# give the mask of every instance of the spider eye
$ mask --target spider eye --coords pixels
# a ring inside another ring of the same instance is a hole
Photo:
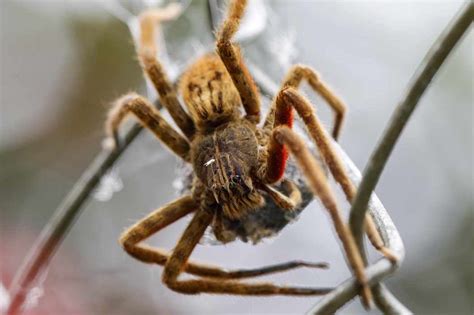
[[[232,175],[230,181],[231,185],[234,185],[241,184],[241,176],[239,175]]]

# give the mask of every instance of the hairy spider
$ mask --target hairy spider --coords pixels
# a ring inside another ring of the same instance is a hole
[[[193,166],[192,189],[190,193],[156,210],[124,232],[120,239],[122,246],[130,255],[143,262],[164,265],[162,280],[171,290],[187,294],[207,293],[245,295],[318,295],[327,293],[330,289],[280,286],[269,283],[250,283],[239,280],[302,267],[326,267],[322,264],[295,261],[254,269],[229,271],[216,267],[189,261],[190,255],[209,225],[217,240],[224,242],[232,241],[228,236],[229,227],[224,222],[240,222],[265,208],[265,198],[289,213],[301,204],[301,193],[295,184],[283,176],[288,156],[292,154],[303,174],[313,194],[320,199],[330,215],[351,266],[362,287],[363,301],[370,304],[371,294],[364,272],[364,265],[351,233],[338,209],[335,197],[319,162],[312,155],[301,138],[292,129],[294,110],[301,117],[310,136],[316,144],[324,161],[350,201],[354,198],[356,191],[336,153],[332,148],[329,136],[316,115],[310,102],[296,91],[302,80],[306,80],[312,88],[324,98],[335,113],[335,121],[331,136],[338,138],[346,109],[344,104],[319,77],[317,73],[307,66],[296,65],[289,71],[262,127],[258,125],[260,118],[259,93],[244,63],[239,49],[231,40],[237,30],[246,6],[246,0],[233,0],[230,4],[227,16],[218,34],[216,54],[208,54],[200,58],[182,74],[179,88],[188,111],[180,105],[177,94],[156,57],[157,53],[154,34],[157,22],[167,17],[162,11],[148,10],[140,16],[140,37],[137,52],[142,68],[157,90],[161,101],[181,131],[177,132],[162,117],[149,101],[133,92],[118,99],[109,114],[106,124],[107,134],[117,141],[118,127],[127,114],[133,113],[143,125],[152,131],[162,143],[183,160]],[[190,213],[195,214],[171,253],[145,245],[142,241]],[[371,218],[367,216],[366,231],[373,245],[393,261],[397,259],[384,246]],[[183,272],[199,276],[192,280],[180,280],[179,275]],[[274,186],[282,182],[283,193]],[[246,115],[241,115],[241,105]]]

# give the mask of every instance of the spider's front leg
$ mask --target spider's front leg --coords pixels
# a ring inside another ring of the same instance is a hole
[[[336,232],[340,238],[349,261],[357,279],[362,286],[362,293],[363,301],[366,306],[371,306],[372,294],[368,285],[366,276],[364,270],[364,263],[361,256],[349,227],[345,222],[338,208],[335,197],[330,187],[322,169],[318,164],[301,138],[287,126],[282,125],[275,128],[272,133],[267,149],[269,158],[267,168],[267,173],[272,173],[274,168],[281,167],[275,164],[276,160],[271,157],[281,154],[281,146],[287,147],[295,158],[302,171],[306,176],[307,181],[313,193],[318,196],[325,207],[328,211],[335,226]]]
[[[144,12],[139,16],[140,28],[140,37],[137,46],[137,52],[140,63],[143,70],[153,84],[160,97],[160,101],[169,112],[171,116],[186,137],[192,138],[195,132],[195,128],[194,123],[188,114],[185,112],[178,99],[175,89],[168,78],[161,64],[156,57],[157,55],[156,37],[155,33],[159,22],[174,19],[180,12],[181,8],[176,4],[171,4],[163,9],[151,9]]]
[[[129,113],[133,113],[139,120],[143,126],[149,129],[173,152],[184,160],[189,162],[189,156],[190,146],[187,140],[177,132],[163,118],[157,109],[148,101],[145,98],[134,93],[130,93],[117,100],[109,112],[105,125],[107,136],[113,139],[115,146],[118,146],[118,129],[123,120]]]
[[[356,192],[356,188],[350,180],[345,168],[332,146],[328,135],[318,118],[311,103],[301,95],[294,88],[286,88],[280,92],[276,98],[275,127],[286,124],[285,120],[281,118],[294,108],[302,119],[310,135],[316,143],[321,154],[335,179],[341,186],[346,196],[347,200],[351,203],[355,197]],[[369,239],[375,248],[383,254],[387,258],[394,263],[398,262],[398,257],[384,245],[382,238],[377,230],[370,214],[367,213],[365,229]]]
[[[247,0],[232,0],[229,7],[227,16],[218,34],[217,43],[217,52],[224,64],[228,72],[232,79],[235,86],[240,94],[241,100],[246,112],[246,118],[254,123],[258,123],[260,119],[260,102],[258,90],[248,70],[243,61],[239,48],[230,41],[237,31],[247,4]]]

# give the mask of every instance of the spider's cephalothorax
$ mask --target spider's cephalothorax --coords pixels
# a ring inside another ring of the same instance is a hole
[[[198,137],[193,141],[191,149],[192,162],[196,176],[205,185],[206,189],[204,196],[212,195],[216,204],[220,206],[224,215],[231,219],[238,219],[249,211],[257,209],[263,205],[263,199],[253,180],[258,164],[258,147],[257,140],[251,126],[238,120],[225,123],[215,128],[213,132]]]
[[[141,34],[137,49],[142,68],[157,90],[161,103],[168,111],[182,133],[177,132],[145,98],[133,93],[120,98],[109,114],[106,124],[107,133],[116,140],[118,127],[127,113],[132,113],[164,143],[176,155],[193,166],[192,192],[156,210],[123,233],[120,241],[125,250],[134,257],[144,262],[165,265],[162,281],[171,289],[186,294],[206,293],[248,295],[319,295],[328,292],[329,288],[308,288],[280,286],[269,283],[247,283],[239,280],[300,267],[322,267],[326,265],[296,261],[255,269],[230,271],[193,262],[188,259],[208,227],[212,225],[215,236],[224,242],[232,240],[237,235],[245,237],[249,235],[243,226],[250,225],[255,221],[257,229],[264,225],[281,228],[286,224],[275,224],[278,218],[266,215],[264,220],[257,215],[268,212],[268,206],[263,206],[264,198],[280,209],[279,213],[292,212],[301,201],[301,193],[295,184],[285,176],[287,153],[292,154],[312,193],[319,198],[331,216],[354,273],[361,284],[364,303],[369,303],[371,294],[364,272],[364,264],[351,233],[339,211],[334,195],[318,160],[311,154],[302,138],[292,130],[293,111],[297,112],[333,176],[341,186],[349,202],[355,197],[355,189],[331,145],[330,138],[316,115],[310,102],[296,90],[303,79],[326,100],[336,114],[332,136],[336,139],[339,134],[346,107],[311,68],[297,64],[290,70],[273,102],[262,128],[258,125],[260,118],[259,93],[243,61],[239,48],[231,42],[238,28],[247,0],[232,0],[228,14],[218,35],[217,54],[209,54],[199,59],[181,76],[180,89],[188,111],[182,107],[176,92],[156,57],[156,48],[154,32],[157,21],[169,18],[177,10],[148,10],[139,17]],[[190,213],[195,215],[171,254],[141,243],[148,237]],[[385,248],[370,216],[365,224],[369,238],[376,248],[393,261],[397,259]],[[177,279],[182,272],[197,275],[199,279],[185,280]],[[229,237],[229,231],[235,233]]]

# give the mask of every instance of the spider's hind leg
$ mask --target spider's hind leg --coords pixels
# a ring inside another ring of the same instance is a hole
[[[248,295],[294,295],[298,296],[311,295],[321,295],[330,292],[331,288],[307,288],[279,286],[271,283],[244,283],[239,281],[210,279],[208,278],[188,280],[179,280],[178,278],[181,272],[185,270],[189,258],[192,252],[204,233],[207,227],[211,222],[213,218],[213,214],[208,211],[202,209],[197,211],[195,215],[183,234],[170,257],[166,263],[162,278],[163,282],[171,289],[178,292],[186,294],[212,293],[217,294]]]
[[[141,124],[149,129],[173,152],[184,160],[188,162],[190,147],[188,141],[176,131],[163,118],[158,110],[147,100],[145,98],[134,93],[130,93],[117,100],[109,112],[105,125],[107,135],[114,140],[116,146],[118,143],[118,129],[124,118],[130,113],[132,113],[140,120]]]
[[[141,243],[154,234],[194,211],[199,207],[190,196],[185,196],[153,212],[125,231],[120,238],[120,243],[127,253],[138,260],[147,263],[152,263],[164,266],[168,261],[170,254],[164,250]],[[240,279],[261,276],[290,270],[303,267],[312,268],[320,268],[324,269],[329,266],[325,263],[313,263],[302,261],[293,261],[252,269],[226,270],[218,267],[187,261],[184,268],[184,272],[198,276],[219,279]]]

